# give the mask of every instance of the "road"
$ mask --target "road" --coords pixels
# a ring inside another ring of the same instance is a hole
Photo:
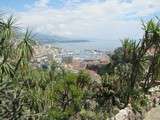
[[[151,112],[150,110],[146,115],[145,119],[143,120],[160,120],[160,106],[158,106],[152,109],[151,108]]]

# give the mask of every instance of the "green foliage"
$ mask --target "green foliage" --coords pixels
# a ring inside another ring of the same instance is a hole
[[[129,39],[125,39],[122,42],[122,47],[116,49],[111,57],[111,63],[101,68],[99,72],[102,76],[101,80],[97,81],[93,81],[92,78],[87,71],[83,70],[78,73],[74,73],[66,70],[59,64],[54,61],[50,63],[48,69],[36,68],[33,67],[30,61],[33,56],[33,52],[34,38],[28,29],[22,38],[17,39],[18,34],[15,23],[15,20],[12,16],[6,19],[2,18],[0,20],[0,119],[6,119],[15,120],[19,119],[28,120],[62,120],[77,119],[76,116],[83,120],[91,120],[106,119],[115,113],[114,108],[122,108],[129,103],[130,103],[136,111],[140,111],[142,107],[147,105],[148,100],[145,96],[146,92],[150,87],[154,86],[156,82],[160,77],[159,73],[160,71],[160,28],[159,21],[151,20],[142,26],[145,33],[142,39],[139,43]],[[155,50],[153,54],[148,54],[149,49],[153,49]]]
[[[88,71],[81,70],[78,75],[76,83],[77,83],[77,86],[81,88],[88,87],[91,81],[91,77],[90,76],[87,72]]]

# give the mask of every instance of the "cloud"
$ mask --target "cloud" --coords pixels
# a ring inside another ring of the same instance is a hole
[[[34,5],[36,7],[47,7],[49,3],[50,0],[37,0]]]
[[[41,33],[52,35],[56,35],[68,37],[78,38],[109,39],[113,39],[117,40],[121,39],[125,37],[137,38],[142,35],[140,19],[150,18],[155,17],[156,13],[160,12],[160,4],[159,0],[133,0],[129,2],[125,0],[89,0],[85,3],[81,0],[67,0],[65,1],[61,0],[64,6],[60,8],[55,8],[55,6],[51,6],[51,1],[47,0],[35,0],[37,1],[26,10],[22,12],[17,12],[19,19],[20,23],[25,27],[31,27],[35,31]]]

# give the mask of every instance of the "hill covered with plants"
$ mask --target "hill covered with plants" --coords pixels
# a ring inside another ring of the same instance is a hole
[[[0,119],[5,120],[77,120],[105,120],[117,113],[114,108],[122,109],[130,103],[135,111],[141,111],[141,108],[147,105],[147,97],[145,96],[150,88],[156,85],[158,80],[160,80],[160,26],[159,19],[154,19],[142,24],[144,34],[138,42],[126,38],[122,43],[122,47],[116,49],[111,57],[111,63],[107,65],[106,69],[101,76],[101,82],[93,81],[87,71],[83,70],[77,74],[65,69],[54,61],[50,65],[48,69],[38,68],[35,69],[30,63],[30,61],[33,56],[33,52],[34,38],[28,29],[22,38],[18,38],[19,28],[17,28],[14,17],[8,17],[7,19],[1,16],[0,23]]]

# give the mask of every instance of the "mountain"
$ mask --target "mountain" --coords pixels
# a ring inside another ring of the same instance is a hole
[[[77,39],[73,39],[59,36],[53,35],[38,34],[36,34],[35,37],[36,38],[38,42],[45,43],[74,43],[87,42],[91,42],[89,40]]]

